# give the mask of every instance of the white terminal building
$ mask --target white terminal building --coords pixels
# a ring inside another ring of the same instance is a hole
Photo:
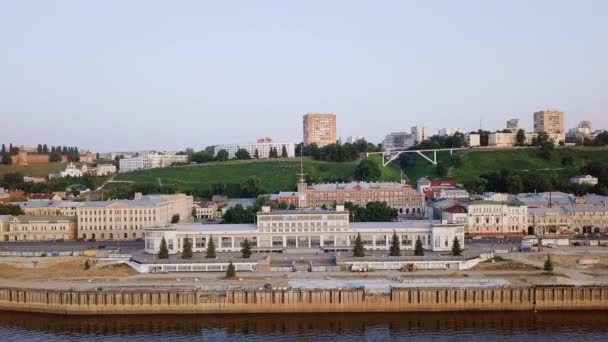
[[[278,156],[281,157],[284,146],[287,153],[287,157],[295,157],[295,143],[279,143],[273,142],[269,139],[260,139],[258,143],[240,144],[232,144],[216,145],[214,148],[214,156],[217,156],[218,152],[222,150],[226,150],[228,154],[228,159],[234,159],[238,150],[241,149],[245,149],[253,159],[257,150],[259,159],[268,159],[272,148],[276,149]]]
[[[167,154],[151,153],[144,153],[136,157],[120,159],[119,162],[119,172],[122,173],[145,169],[168,167],[176,163],[188,163],[188,155],[182,155],[166,153]]]
[[[245,239],[249,240],[257,251],[280,251],[288,249],[313,249],[333,251],[345,251],[353,248],[357,235],[361,234],[365,250],[389,250],[393,233],[397,233],[402,249],[412,251],[418,238],[425,249],[435,251],[450,251],[455,237],[464,247],[464,224],[448,224],[441,221],[419,220],[392,222],[350,222],[350,213],[339,204],[335,210],[308,209],[298,210],[281,210],[271,211],[269,207],[264,207],[257,214],[256,224],[204,224],[188,223],[144,228],[145,252],[151,254],[158,254],[163,237],[165,239],[171,255],[182,251],[184,239],[192,239],[193,252],[205,252],[209,239],[213,239],[217,251],[235,252],[241,250],[241,245]]]

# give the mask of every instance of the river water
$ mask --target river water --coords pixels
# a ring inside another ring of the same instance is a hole
[[[0,312],[0,341],[144,341],[148,342],[191,341],[312,341],[316,342],[331,341],[401,341],[405,340],[428,341],[596,341],[608,341],[608,311],[582,312],[527,312],[407,313],[357,314],[298,314],[276,315],[138,316],[65,316]]]

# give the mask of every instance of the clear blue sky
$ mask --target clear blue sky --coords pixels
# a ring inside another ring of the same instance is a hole
[[[95,151],[200,148],[210,144],[253,141],[258,137],[269,136],[278,141],[302,141],[301,116],[308,112],[332,112],[338,114],[338,132],[340,136],[364,135],[376,143],[389,131],[409,130],[410,125],[427,125],[433,132],[442,127],[478,128],[481,117],[485,129],[500,129],[508,118],[521,118],[521,124],[531,130],[533,111],[544,109],[564,110],[568,128],[583,120],[591,120],[595,127],[608,128],[608,1],[489,1],[122,1],[58,1],[0,0],[0,141],[28,145],[40,143],[75,145]]]

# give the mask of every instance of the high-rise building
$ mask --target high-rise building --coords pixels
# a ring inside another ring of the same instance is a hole
[[[417,144],[421,143],[423,141],[427,140],[427,134],[426,127],[422,126],[415,126],[411,127],[411,133],[414,137],[416,145]]]
[[[519,119],[511,119],[507,121],[506,125],[506,129],[511,130],[509,131],[514,132],[516,133],[519,129]]]
[[[336,143],[336,114],[306,114],[303,118],[303,140],[305,145],[316,144],[319,148],[327,145]]]
[[[559,111],[540,111],[534,113],[534,132],[545,132],[551,134],[565,134],[564,123],[564,113]]]
[[[415,145],[416,141],[416,137],[412,134],[405,132],[392,132],[386,136],[382,143],[382,146],[384,150],[388,151],[396,149],[406,149],[411,147]]]

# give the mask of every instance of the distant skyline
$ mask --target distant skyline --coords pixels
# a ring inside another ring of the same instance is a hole
[[[585,119],[591,121],[594,128],[608,128],[608,21],[608,1],[414,1],[132,1],[0,1],[0,143],[33,146],[40,144],[76,146],[98,152],[153,149],[162,150],[203,149],[206,145],[251,142],[266,135],[281,143],[302,141],[302,116],[307,113],[336,113],[338,137],[361,135],[378,144],[388,132],[409,131],[411,126],[423,125],[434,135],[441,127],[477,130],[481,119],[485,130],[503,129],[508,119],[517,118],[525,129],[531,132],[533,112],[550,109],[564,111],[567,130]]]

